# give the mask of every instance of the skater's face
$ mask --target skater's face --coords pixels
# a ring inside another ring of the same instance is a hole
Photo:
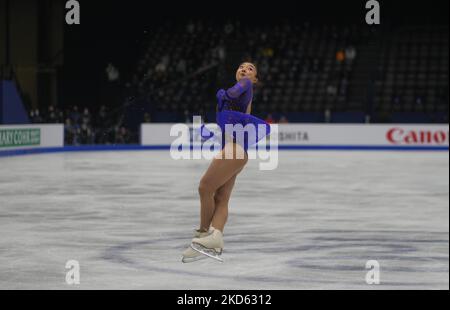
[[[239,67],[236,73],[236,80],[238,81],[242,79],[243,78],[247,78],[251,80],[253,84],[257,83],[258,79],[257,78],[257,69],[255,65],[251,63],[247,62],[243,62]]]

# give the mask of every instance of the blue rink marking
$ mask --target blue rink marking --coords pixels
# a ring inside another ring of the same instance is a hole
[[[10,150],[0,151],[0,157],[38,154],[49,153],[74,152],[111,151],[135,151],[158,150],[170,150],[170,145],[163,145],[143,146],[136,144],[134,145],[94,145],[72,146],[57,147],[14,150]],[[385,146],[363,145],[281,145],[277,147],[280,150],[312,150],[335,151],[444,151],[449,152],[449,146]],[[190,149],[198,149],[200,148],[191,146]]]

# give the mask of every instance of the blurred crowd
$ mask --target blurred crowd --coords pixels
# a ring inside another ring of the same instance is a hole
[[[443,28],[425,27],[418,29],[401,28],[395,29],[362,28],[355,25],[330,25],[305,22],[292,23],[288,21],[273,25],[258,24],[252,25],[243,25],[237,20],[223,22],[192,20],[185,23],[167,23],[155,25],[144,31],[142,51],[131,74],[124,74],[110,61],[104,69],[105,89],[100,104],[108,103],[111,109],[121,109],[121,114],[114,113],[104,105],[97,109],[75,106],[63,110],[50,106],[47,111],[32,110],[29,116],[34,123],[65,123],[66,143],[70,145],[89,144],[117,144],[138,142],[138,125],[142,122],[192,122],[192,115],[202,115],[206,121],[215,121],[216,90],[232,85],[237,65],[244,60],[257,63],[260,82],[256,85],[251,112],[271,123],[297,122],[300,114],[324,115],[322,122],[330,122],[332,113],[354,111],[366,113],[366,119],[389,122],[393,112],[414,112],[444,115],[448,122],[448,26]],[[385,43],[380,44],[381,37]]]
[[[136,138],[126,127],[122,125],[120,119],[103,105],[95,113],[86,107],[80,108],[76,106],[62,110],[50,105],[46,111],[41,111],[37,109],[31,111],[29,116],[32,123],[57,123],[64,124],[65,142],[66,145],[112,144],[125,144],[135,142]]]
[[[367,41],[373,34],[353,26],[315,25],[304,23],[281,22],[275,25],[242,25],[238,20],[230,20],[223,23],[196,20],[181,24],[160,25],[146,32],[146,43],[133,75],[125,84],[128,96],[145,96],[152,105],[155,112],[164,116],[154,121],[173,121],[163,117],[170,113],[181,119],[187,114],[197,113],[204,114],[215,109],[215,91],[232,83],[237,65],[243,61],[251,61],[257,64],[261,83],[256,85],[254,112],[263,117],[269,113],[282,114],[289,116],[289,112],[309,111],[342,110],[346,108],[355,60],[358,54],[357,45]]]
[[[116,144],[137,143],[137,136],[124,126],[120,120],[117,120],[117,115],[108,110],[103,104],[97,112],[93,113],[86,107],[81,109],[76,105],[67,109],[61,110],[53,106],[49,106],[47,111],[42,112],[38,109],[32,110],[29,115],[31,123],[38,124],[42,123],[49,124],[64,124],[65,145],[71,145]],[[271,124],[276,123],[290,123],[285,115],[274,116],[269,112],[264,120]],[[144,113],[143,118],[143,123],[152,123],[150,113]],[[186,118],[184,122],[191,123],[192,119]]]

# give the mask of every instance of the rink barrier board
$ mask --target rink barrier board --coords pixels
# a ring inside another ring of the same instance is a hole
[[[12,151],[25,150],[43,148],[59,148],[64,147],[64,124],[26,124],[24,125],[0,125],[0,153]]]
[[[94,145],[72,146],[41,148],[12,150],[0,151],[0,157],[4,157],[26,155],[53,153],[76,152],[93,152],[116,151],[155,151],[159,150],[170,151],[170,145],[160,145],[144,146],[137,144],[135,145]],[[389,146],[357,145],[281,145],[277,148],[280,150],[302,150],[306,151],[311,150],[336,151],[415,151],[442,151],[449,152],[449,146]],[[200,146],[192,146],[188,149],[200,149]]]
[[[442,124],[336,124],[280,124],[278,128],[279,137],[288,137],[289,139],[282,141],[278,141],[278,150],[325,150],[338,151],[449,151],[448,138],[448,124]],[[39,145],[11,147],[0,147],[0,157],[20,155],[63,152],[115,151],[170,150],[170,145],[175,138],[170,136],[170,128],[175,124],[169,123],[162,124],[141,124],[141,144],[125,145],[96,145],[64,146],[64,133],[62,124],[0,126],[0,129],[7,130],[16,129],[21,130],[33,128],[40,128],[41,132]],[[387,142],[386,133],[392,128],[398,128],[406,132],[416,132],[418,137],[423,132],[439,133],[439,138],[446,140],[429,143],[416,143],[408,144]],[[189,149],[200,149],[200,145],[195,143]],[[185,149],[189,147],[191,141],[184,141]],[[186,124],[192,128],[192,124]],[[295,141],[289,141],[292,137]],[[305,136],[308,137],[305,142]]]
[[[363,149],[367,146],[381,147],[390,146],[427,147],[432,146],[449,147],[449,124],[443,124],[274,124],[273,132],[278,134],[270,135],[270,142],[282,146],[309,146],[315,148],[320,145],[326,148],[340,146],[346,148],[360,145]],[[141,124],[141,144],[145,146],[158,145],[168,145],[175,141],[182,144],[198,144],[205,140],[200,134],[200,124],[195,131],[193,124],[187,123],[175,128],[173,123],[162,123],[160,124]],[[210,131],[217,132],[217,124],[211,123],[206,125]],[[173,131],[174,136],[169,135]],[[213,138],[214,141],[220,138]]]

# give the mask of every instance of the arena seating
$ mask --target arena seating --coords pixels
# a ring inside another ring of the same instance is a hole
[[[380,120],[392,113],[393,120],[398,120],[403,118],[421,122],[448,122],[448,87],[449,83],[448,70],[449,49],[448,40],[448,28],[436,26],[397,28],[383,44],[375,82],[374,111]]]
[[[233,72],[239,61],[250,60],[258,65],[261,83],[256,89],[252,113],[259,115],[284,115],[291,121],[299,121],[303,112],[303,121],[318,120],[314,113],[332,112],[331,121],[359,122],[368,119],[360,114],[370,115],[372,121],[383,122],[397,120],[428,122],[448,122],[448,27],[437,26],[401,27],[369,31],[353,25],[330,25],[284,22],[277,25],[243,25],[231,21],[224,25],[211,22],[192,21],[185,25],[165,25],[149,30],[148,46],[137,66],[135,78],[127,86],[147,96],[154,109],[154,120],[164,121],[166,117],[173,119],[181,118],[187,113],[212,115],[215,105],[215,91],[232,83]],[[373,67],[364,67],[369,62]],[[344,116],[342,112],[353,112]],[[201,71],[209,66],[209,70]]]
[[[275,121],[285,118],[289,122],[315,123],[320,122],[345,123],[382,122],[409,123],[448,123],[449,92],[448,61],[449,57],[448,26],[432,25],[415,26],[389,25],[371,28],[354,25],[345,25],[284,21],[273,23],[256,23],[244,24],[232,20],[221,22],[201,19],[175,23],[168,22],[150,27],[143,35],[144,48],[136,61],[134,73],[124,84],[124,107],[107,107],[100,114],[91,110],[93,121],[85,124],[88,140],[97,143],[125,143],[138,140],[138,124],[142,122],[190,122],[193,115],[202,115],[206,122],[215,122],[216,90],[233,85],[237,65],[244,60],[257,63],[260,81],[256,87],[251,113],[265,119],[270,114]],[[81,141],[82,122],[71,118],[74,107],[66,107],[64,112],[29,111],[32,122],[66,122],[66,131],[74,133],[74,141]],[[109,129],[96,124],[104,124],[107,118],[111,124]]]

